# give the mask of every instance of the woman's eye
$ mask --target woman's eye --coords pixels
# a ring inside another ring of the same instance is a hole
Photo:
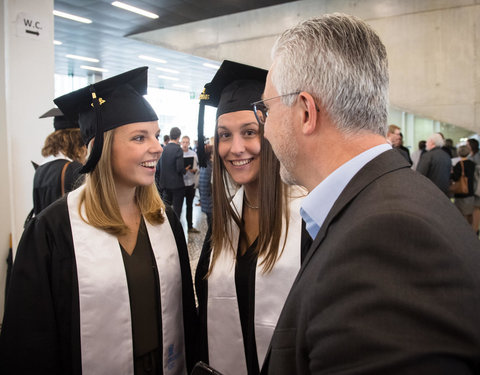
[[[248,129],[247,129],[244,134],[247,136],[255,136],[257,135],[257,131],[256,130]]]
[[[138,136],[134,136],[133,139],[135,141],[139,141],[139,142],[143,141],[145,137],[142,135],[136,135]]]
[[[222,132],[218,134],[220,140],[221,139],[226,139],[230,137],[230,133],[226,132]]]

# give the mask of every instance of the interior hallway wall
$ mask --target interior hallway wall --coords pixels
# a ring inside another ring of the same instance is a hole
[[[354,15],[363,19],[377,31],[386,46],[389,57],[390,87],[390,101],[392,105],[420,115],[480,132],[480,21],[480,0],[355,0],[303,0],[280,5],[137,34],[131,37],[150,43],[218,61],[228,59],[269,69],[271,63],[270,51],[276,37],[284,30],[303,20],[326,13],[341,12]]]
[[[53,106],[54,84],[53,5],[54,0],[0,0],[0,143],[0,156],[1,160],[0,173],[2,180],[0,187],[0,283],[0,322],[3,314],[6,267],[5,260],[7,256],[9,244],[8,238],[11,232],[15,249],[22,233],[24,220],[33,206],[32,195],[32,185],[34,170],[30,161],[42,161],[41,150],[45,137],[53,131],[53,121],[37,118]]]

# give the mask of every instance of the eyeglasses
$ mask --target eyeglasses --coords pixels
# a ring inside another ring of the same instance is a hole
[[[271,98],[265,99],[252,103],[253,110],[256,118],[259,125],[264,125],[268,116],[268,109],[265,104],[265,102],[275,99],[287,96],[296,95],[297,95],[302,91],[298,91],[298,92],[291,93],[277,96]],[[259,113],[260,111],[261,115]]]

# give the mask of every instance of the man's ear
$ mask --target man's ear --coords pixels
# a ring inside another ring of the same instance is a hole
[[[302,133],[305,135],[310,135],[315,131],[319,117],[319,110],[317,105],[312,95],[306,92],[301,92],[298,97],[301,112],[302,128]]]

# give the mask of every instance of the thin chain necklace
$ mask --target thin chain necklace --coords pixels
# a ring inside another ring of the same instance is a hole
[[[260,208],[258,206],[254,206],[250,204],[249,203],[245,195],[244,196],[244,202],[246,205],[248,207],[252,209],[256,209]]]

